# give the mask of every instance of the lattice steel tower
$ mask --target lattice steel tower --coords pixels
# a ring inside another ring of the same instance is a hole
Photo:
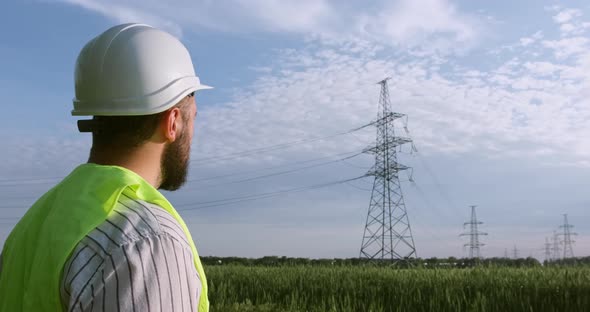
[[[366,148],[365,152],[375,154],[375,164],[367,174],[375,177],[360,252],[360,258],[388,260],[401,259],[416,257],[416,250],[400,184],[399,173],[410,168],[398,163],[397,150],[401,145],[412,142],[411,138],[396,136],[394,122],[406,115],[400,113],[392,112],[387,83],[390,77],[378,82],[381,86],[378,116],[377,121],[373,123],[377,128],[377,136],[376,145]]]
[[[469,225],[470,229],[469,233],[463,233],[459,236],[470,236],[470,242],[463,245],[470,248],[469,253],[470,258],[481,258],[480,251],[480,247],[486,245],[479,242],[479,235],[487,235],[487,233],[481,232],[478,230],[478,226],[484,223],[479,221],[478,221],[476,216],[475,205],[471,206],[471,218],[469,222],[464,222],[464,227]]]
[[[548,262],[552,260],[552,255],[551,244],[548,237],[546,237],[545,240],[544,250],[545,260],[546,261]]]
[[[564,224],[559,227],[563,229],[563,233],[559,234],[564,236],[562,241],[564,248],[563,258],[565,259],[574,257],[574,254],[572,245],[575,241],[570,237],[578,234],[570,231],[574,226],[568,223],[568,221],[567,214],[564,214]]]
[[[560,258],[559,236],[559,235],[555,230],[553,233],[552,241],[553,245],[552,250],[552,259],[555,260],[559,260]]]

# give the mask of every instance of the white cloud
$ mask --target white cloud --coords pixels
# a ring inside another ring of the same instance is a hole
[[[269,31],[283,31],[306,32],[323,27],[322,23],[332,17],[333,9],[326,1],[309,0],[295,1],[263,0],[236,0],[235,3],[242,9],[241,13],[252,17],[252,21],[258,20],[263,28]]]
[[[182,27],[171,19],[159,15],[157,10],[152,11],[148,8],[134,7],[123,4],[119,1],[80,0],[59,0],[68,3],[78,5],[84,8],[101,14],[109,17],[120,23],[139,22],[148,24],[166,30],[178,37],[182,37]]]
[[[388,40],[395,45],[400,44],[410,48],[418,46],[423,49],[443,52],[466,48],[478,41],[481,34],[481,24],[477,22],[475,17],[462,13],[451,3],[445,0],[427,0],[421,1],[401,0],[403,1],[392,2],[377,14],[363,14],[358,22],[358,26],[362,31],[378,40]]]
[[[330,21],[334,11],[327,1],[320,0],[316,1],[308,0],[294,2],[256,0],[250,1],[240,0],[202,1],[178,1],[173,4],[157,1],[127,0],[123,1],[107,0],[60,0],[101,14],[120,22],[146,22],[169,30],[190,29],[199,33],[199,29],[238,32],[263,31],[272,32],[308,32],[325,27],[324,23]]]
[[[576,30],[576,28],[573,24],[567,23],[560,25],[560,29],[562,33],[570,33]]]
[[[16,138],[4,135],[0,137],[10,147],[5,150],[3,154],[3,158],[0,164],[0,171],[7,177],[20,179],[25,178],[49,177],[62,176],[72,169],[72,166],[84,162],[87,158],[90,145],[90,136],[84,136],[75,139],[62,137],[58,135],[48,136],[25,136]]]
[[[387,7],[386,13],[365,12],[376,19],[350,25],[366,25],[363,39],[330,36],[333,15],[346,16],[346,10],[330,13],[334,6],[330,2],[292,4],[292,15],[279,18],[259,16],[272,13],[278,3],[252,2],[253,9],[244,8],[246,2],[223,2],[203,1],[195,11],[193,2],[178,2],[181,11],[155,1],[121,2],[69,0],[87,8],[120,20],[149,18],[153,11],[158,18],[151,24],[160,23],[186,31],[197,29],[194,25],[226,31],[239,31],[242,27],[257,31],[312,32],[316,27],[328,29],[327,33],[310,35],[302,49],[282,50],[262,64],[253,64],[250,68],[261,74],[252,85],[240,87],[231,101],[213,106],[202,105],[197,123],[195,158],[219,155],[311,137],[325,136],[364,124],[375,118],[379,91],[375,82],[386,76],[392,76],[390,91],[394,109],[409,114],[409,129],[422,155],[457,157],[456,165],[468,163],[475,157],[501,159],[491,168],[476,168],[472,178],[486,180],[485,170],[500,171],[515,158],[537,164],[563,166],[590,167],[590,145],[582,140],[590,134],[590,79],[590,55],[587,37],[561,38],[546,38],[538,32],[510,46],[510,55],[499,65],[487,70],[476,65],[460,68],[445,59],[426,52],[419,58],[413,49],[408,53],[375,42],[376,38],[390,38],[393,46],[424,48],[424,42],[447,48],[453,43],[469,45],[479,37],[481,30],[471,24],[471,19],[445,1],[424,1],[424,14],[411,2],[398,2]],[[339,190],[322,205],[305,196],[298,205],[279,201],[268,203],[263,211],[255,210],[259,203],[241,206],[243,216],[250,215],[250,219],[233,224],[225,224],[218,219],[195,226],[195,236],[207,238],[203,251],[226,249],[227,255],[259,255],[273,253],[311,256],[356,253],[358,246],[351,247],[350,241],[358,240],[361,230],[338,226],[324,230],[327,221],[312,229],[300,240],[302,230],[256,224],[247,221],[268,216],[267,225],[298,216],[315,220],[318,212],[332,225],[334,216],[343,214],[343,207],[356,207],[364,213],[367,198],[363,198],[362,204],[336,203],[332,200],[350,194]],[[74,164],[84,161],[89,141],[43,138],[14,141],[4,140],[8,146],[19,148],[5,153],[1,169],[9,175],[51,176],[64,173]],[[374,128],[352,135],[298,145],[292,149],[217,162],[197,162],[197,174],[210,173],[217,175],[257,167],[361,149],[374,140]],[[326,172],[312,172],[300,178],[290,176],[265,184],[240,184],[220,190],[200,189],[198,184],[180,194],[185,200],[226,198],[235,194],[309,184],[322,179],[348,178],[365,171],[338,167]],[[460,229],[442,231],[439,222],[417,221],[416,238],[429,243],[428,250],[437,250],[431,239],[441,233],[450,241],[457,239],[432,255],[445,255],[451,247],[460,244],[456,236]],[[274,235],[296,247],[292,251],[278,244],[269,244],[259,249],[251,243]],[[463,190],[471,183],[452,176],[449,183],[457,183],[462,198],[474,193]],[[397,21],[386,21],[387,14],[429,17],[419,22],[402,17]],[[236,244],[232,239],[239,230],[249,232],[253,240],[243,239]],[[491,190],[516,186],[517,182],[503,181],[493,185]],[[538,59],[530,60],[522,56],[532,51],[543,52]],[[488,227],[489,232],[506,232],[513,237],[515,230]],[[225,236],[213,237],[207,233],[213,229],[224,229]],[[328,235],[310,249],[304,242]],[[500,240],[494,253],[501,253],[507,241]],[[457,166],[449,176],[470,170]],[[301,15],[308,7],[312,18]],[[525,241],[532,245],[536,239],[531,236]],[[378,25],[390,27],[380,32]],[[446,43],[437,42],[436,37],[444,39]],[[202,220],[208,215],[204,212],[198,219]],[[398,33],[396,25],[406,30]],[[538,176],[528,175],[532,182]],[[437,233],[426,233],[430,227]],[[336,241],[339,247],[329,249]],[[365,220],[358,219],[359,228]]]
[[[525,47],[537,42],[541,39],[543,38],[543,32],[541,31],[537,31],[532,35],[528,37],[523,37],[519,40],[521,46]]]
[[[559,65],[549,62],[525,62],[523,65],[529,72],[536,75],[547,76],[557,74],[564,68],[563,66]]]
[[[401,50],[362,39],[328,39],[319,35],[307,37],[304,49],[284,49],[264,64],[253,64],[249,67],[260,75],[256,82],[237,90],[234,100],[215,107],[201,107],[198,152],[204,155],[222,154],[282,142],[287,138],[326,135],[363,124],[375,118],[378,90],[374,83],[386,76],[393,76],[391,88],[396,108],[411,115],[412,124],[420,125],[411,131],[416,137],[417,144],[427,151],[450,153],[483,150],[493,151],[495,155],[520,153],[533,155],[548,154],[550,150],[560,153],[566,151],[575,159],[590,155],[590,147],[573,141],[572,137],[583,137],[588,130],[585,119],[590,114],[586,99],[590,97],[590,85],[586,74],[590,69],[589,41],[586,37],[563,38],[555,40],[546,37],[538,47],[513,45],[515,55],[521,55],[531,50],[553,52],[558,61],[549,58],[530,61],[511,56],[503,64],[491,69],[449,67],[446,59],[428,53],[423,57],[410,57]],[[397,21],[409,31],[393,34],[406,41],[404,34],[413,30],[431,32],[441,28],[457,11],[445,2],[430,1],[425,3],[444,13],[431,12],[433,23],[429,24],[410,22],[403,18]],[[330,143],[315,143],[306,145],[302,152],[312,154],[322,145],[322,153],[342,152],[343,140]],[[416,5],[404,1],[390,7],[394,14],[411,13],[417,10]],[[449,30],[457,32],[458,39],[471,36],[466,23],[451,22]],[[528,37],[535,42],[544,37],[540,31]],[[273,159],[251,159],[250,161],[277,161]],[[537,146],[531,149],[528,144],[515,144],[523,141]],[[223,142],[206,138],[224,138]],[[388,57],[389,52],[400,57]],[[567,58],[570,63],[559,61]]]
[[[571,56],[576,56],[588,51],[588,47],[589,39],[585,37],[572,37],[556,40],[544,40],[542,43],[543,46],[552,50],[556,58],[560,59],[567,58]]]
[[[262,76],[249,90],[224,107],[204,108],[201,124],[201,153],[208,154],[227,150],[230,145],[239,151],[264,138],[264,144],[279,143],[283,137],[325,135],[359,125],[375,117],[378,89],[373,83],[386,76],[392,76],[390,90],[395,109],[409,114],[411,122],[410,128],[418,146],[428,152],[456,153],[479,151],[491,151],[495,156],[528,155],[533,158],[541,155],[570,153],[570,158],[581,159],[590,156],[590,147],[576,142],[576,138],[583,137],[590,129],[585,119],[590,117],[586,94],[590,91],[588,79],[583,80],[586,65],[590,67],[590,57],[582,58],[582,54],[572,54],[579,63],[574,65],[556,63],[550,59],[533,62],[512,58],[491,71],[461,69],[454,73],[443,72],[436,65],[443,61],[429,57],[400,60],[383,59],[370,54],[362,55],[351,52],[342,45],[324,45],[320,40],[301,50],[286,50],[277,55],[271,72]],[[310,144],[309,151],[317,150],[340,152],[351,145],[336,141]],[[207,137],[231,138],[229,142],[208,142]]]
[[[169,30],[178,35],[189,29],[197,32],[201,29],[234,32],[289,32],[307,35],[318,35],[328,38],[346,39],[350,36],[383,41],[387,45],[400,45],[419,50],[415,53],[431,53],[435,51],[440,53],[461,52],[474,46],[480,38],[483,30],[483,23],[478,21],[478,16],[460,12],[455,5],[447,0],[430,0],[412,1],[408,0],[380,1],[377,5],[362,8],[343,4],[339,1],[319,0],[291,1],[267,0],[181,1],[172,5],[156,1],[128,0],[124,1],[104,0],[61,0],[99,13],[120,22],[143,22]]]
[[[582,15],[581,11],[577,9],[564,9],[554,16],[553,15],[553,19],[556,23],[561,24],[567,23],[573,19]]]
[[[553,16],[554,22],[558,24],[562,37],[565,37],[575,35],[579,35],[583,34],[586,30],[588,22],[583,21],[582,18],[583,14],[581,10],[577,9],[557,9],[557,14]]]

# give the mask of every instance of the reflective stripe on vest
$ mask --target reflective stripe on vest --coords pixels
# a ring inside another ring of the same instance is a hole
[[[88,233],[106,220],[123,190],[130,188],[133,199],[146,201],[160,206],[173,216],[181,226],[190,244],[193,254],[194,264],[201,280],[202,288],[199,304],[199,312],[209,311],[206,277],[196,248],[186,225],[174,208],[162,194],[134,172],[121,167],[85,164],[78,167],[60,183],[45,194],[32,206],[14,228],[5,242],[3,250],[2,269],[0,276],[0,311],[62,311],[59,288],[62,269],[73,249]]]

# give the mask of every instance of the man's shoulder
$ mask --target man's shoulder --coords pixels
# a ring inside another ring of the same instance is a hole
[[[177,220],[169,213],[160,206],[130,197],[123,192],[120,196],[115,206],[105,221],[99,225],[93,230],[81,241],[79,245],[86,245],[101,254],[109,254],[114,250],[120,249],[123,246],[147,240],[150,240],[164,236],[174,240],[184,245],[189,246],[188,241],[185,234]]]
[[[61,278],[60,290],[62,303],[67,306],[85,300],[79,299],[82,295],[94,297],[94,290],[102,289],[114,275],[116,285],[133,288],[133,279],[143,280],[156,278],[160,281],[159,274],[163,278],[167,276],[164,272],[170,266],[193,262],[191,248],[182,228],[172,215],[157,205],[129,197],[123,192],[106,220],[89,233],[77,244],[64,265]],[[156,273],[156,277],[149,276],[152,272]]]

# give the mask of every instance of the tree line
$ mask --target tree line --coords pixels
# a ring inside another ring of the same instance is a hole
[[[410,267],[433,268],[465,268],[477,266],[518,267],[559,266],[586,265],[590,265],[590,257],[582,257],[540,262],[536,259],[531,257],[514,259],[506,258],[486,258],[482,259],[470,258],[457,258],[453,257],[445,258],[413,258],[397,260],[373,260],[353,258],[315,259],[296,257],[274,256],[267,256],[259,258],[223,257],[208,256],[200,258],[203,264],[208,266],[223,265],[266,266],[295,266],[299,265],[312,266],[391,266],[403,268]]]

